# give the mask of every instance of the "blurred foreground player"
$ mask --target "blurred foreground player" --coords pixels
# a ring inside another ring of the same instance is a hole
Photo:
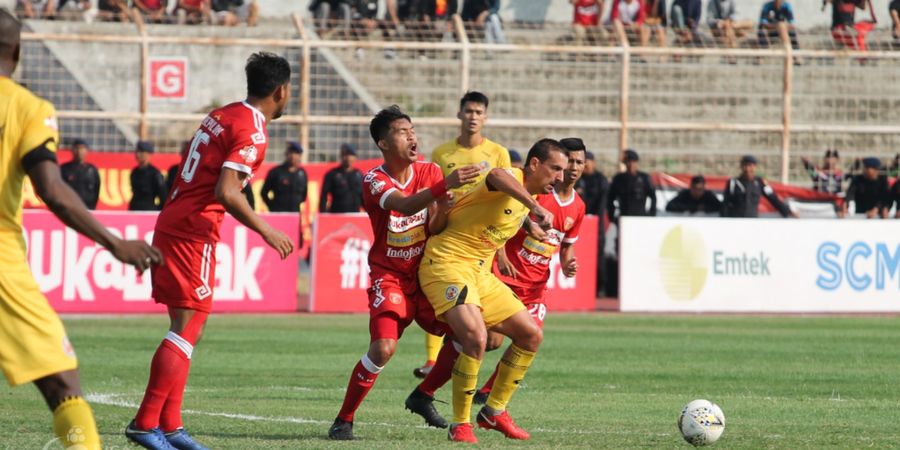
[[[329,438],[337,440],[354,440],[352,429],[355,413],[382,370],[395,352],[398,340],[407,326],[414,320],[427,332],[437,335],[444,335],[444,326],[436,321],[433,310],[419,288],[416,275],[427,237],[445,228],[450,203],[446,191],[472,181],[479,173],[478,166],[465,166],[451,172],[445,179],[439,167],[432,163],[418,161],[418,141],[410,117],[394,106],[379,112],[370,123],[371,136],[384,156],[384,163],[368,172],[363,180],[363,206],[369,217],[375,238],[368,259],[370,269],[369,310],[370,347],[353,369],[340,412],[329,430]],[[432,426],[443,428],[448,425],[432,406],[433,397],[418,403],[418,412]]]
[[[212,305],[216,263],[215,258],[220,226],[225,210],[244,225],[257,233],[284,259],[293,251],[293,244],[285,234],[271,227],[251,209],[242,190],[262,163],[268,143],[267,123],[281,116],[289,97],[290,67],[285,58],[261,51],[250,56],[245,67],[247,82],[247,99],[212,111],[201,123],[181,164],[180,173],[157,220],[154,241],[166,258],[166,264],[152,270],[153,300],[167,305],[171,323],[169,332],[157,349],[151,363],[149,382],[142,402],[135,418],[126,428],[125,435],[133,442],[150,449],[204,449],[183,430],[181,407],[193,349],[199,340]]]
[[[62,323],[43,295],[26,262],[26,248],[22,226],[22,192],[25,175],[29,177],[38,195],[62,222],[101,245],[120,261],[135,266],[140,272],[161,261],[160,253],[142,241],[124,241],[114,236],[91,215],[78,195],[62,178],[56,162],[58,139],[57,120],[53,106],[10,79],[19,61],[21,24],[6,10],[0,9],[0,169],[3,175],[0,179],[0,365],[11,387],[33,382],[40,391],[53,415],[53,430],[64,448],[99,450],[101,445],[91,408],[84,399],[80,384],[77,360]]]

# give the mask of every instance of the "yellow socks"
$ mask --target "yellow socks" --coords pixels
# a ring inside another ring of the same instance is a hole
[[[477,388],[477,379],[481,361],[471,357],[461,352],[452,370],[452,392],[453,418],[452,423],[470,423],[471,407],[474,395]]]
[[[527,351],[520,348],[512,343],[509,348],[505,353],[500,362],[496,378],[486,404],[491,409],[497,411],[501,411],[505,410],[507,405],[534,359],[536,353]]]
[[[66,449],[72,448],[92,450],[100,450],[101,444],[99,436],[90,406],[82,397],[68,397],[56,407],[53,413],[53,424],[54,432]]]
[[[428,362],[434,363],[437,359],[438,354],[442,346],[443,342],[443,337],[431,334],[426,332],[425,335],[425,346],[427,358]]]

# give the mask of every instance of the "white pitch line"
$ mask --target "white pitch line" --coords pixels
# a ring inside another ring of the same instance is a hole
[[[306,424],[331,425],[333,421],[326,421],[296,417],[263,416],[237,413],[214,412],[186,409],[181,412],[185,414],[227,418],[238,420],[283,423]],[[100,405],[113,406],[135,409],[139,409],[139,403],[123,399],[127,394],[103,393],[88,393],[85,397],[88,402]],[[609,432],[586,430],[563,430],[538,428],[533,431],[548,433],[560,433],[586,435],[603,434],[611,434]],[[356,422],[360,425],[371,426],[379,426],[395,428],[431,429],[433,428],[425,425],[410,425],[375,422]]]

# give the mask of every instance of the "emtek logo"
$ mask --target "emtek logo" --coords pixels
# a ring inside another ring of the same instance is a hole
[[[886,243],[877,243],[873,245],[862,242],[856,242],[849,246],[842,256],[842,248],[838,243],[828,241],[820,245],[817,251],[817,264],[821,272],[816,281],[816,285],[824,290],[837,290],[845,280],[850,287],[857,291],[862,291],[872,287],[873,283],[876,290],[884,290],[888,279],[895,280],[894,285],[900,285],[900,245],[896,246],[892,252]]]
[[[665,290],[673,300],[691,300],[697,297],[703,289],[708,275],[707,254],[702,236],[694,230],[680,225],[673,228],[664,238],[660,250],[660,268],[662,283]]]

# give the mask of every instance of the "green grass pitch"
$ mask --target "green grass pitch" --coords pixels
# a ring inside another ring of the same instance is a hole
[[[694,398],[706,398],[722,406],[728,423],[717,448],[889,448],[900,444],[897,419],[900,406],[900,329],[896,317],[787,317],[579,315],[550,314],[546,323],[545,340],[535,364],[509,407],[514,419],[533,434],[528,442],[509,442],[496,432],[476,431],[482,447],[589,448],[689,448],[677,431],[675,419],[682,406]],[[195,353],[185,403],[185,424],[198,440],[215,449],[328,448],[404,449],[449,447],[445,431],[422,427],[423,422],[403,409],[403,400],[416,383],[410,371],[423,361],[423,338],[420,330],[412,326],[356,416],[355,432],[360,441],[339,444],[326,440],[327,429],[340,406],[349,372],[368,345],[366,315],[326,316],[294,315],[274,316],[214,315]],[[129,448],[121,432],[135,412],[145,386],[150,359],[168,324],[163,316],[64,318],[80,359],[83,384],[89,395],[106,448]],[[42,449],[51,438],[50,415],[33,385],[0,392],[0,449]],[[481,375],[482,382],[500,355],[495,352],[487,356]],[[450,404],[437,404],[439,411],[449,417]],[[439,399],[449,401],[449,386],[437,394]]]

